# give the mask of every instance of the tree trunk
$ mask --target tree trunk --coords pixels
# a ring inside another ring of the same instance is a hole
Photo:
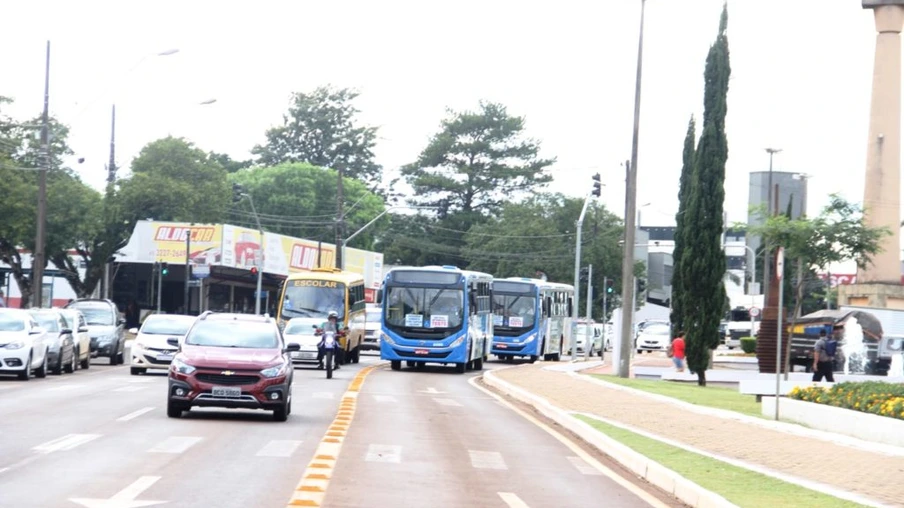
[[[703,370],[705,371],[697,372],[698,381],[697,379],[698,386],[705,387],[706,385],[706,379],[705,372],[707,371]]]
[[[21,257],[16,247],[6,242],[0,242],[0,261],[6,263],[10,268],[10,272],[16,282],[20,292],[20,308],[29,308],[33,294],[32,277],[26,276],[23,270]],[[8,299],[10,295],[6,295]]]

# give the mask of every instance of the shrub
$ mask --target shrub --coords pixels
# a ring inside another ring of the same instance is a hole
[[[740,337],[740,343],[742,350],[746,353],[755,353],[756,349],[756,338],[752,337]]]
[[[904,420],[904,384],[895,384],[877,381],[868,382],[852,382],[838,383],[828,389],[816,386],[802,388],[796,387],[789,393],[789,397],[794,399],[823,404]]]

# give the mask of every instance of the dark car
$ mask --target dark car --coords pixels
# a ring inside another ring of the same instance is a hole
[[[78,360],[76,354],[73,333],[60,311],[45,309],[34,309],[29,312],[39,326],[45,330],[49,341],[49,347],[47,353],[47,366],[51,373],[58,375],[63,372],[72,373],[77,369]]]
[[[104,299],[80,299],[68,304],[65,308],[79,310],[86,318],[90,340],[91,357],[105,357],[110,358],[110,365],[123,364],[125,343],[124,328],[125,320],[121,318],[120,314],[116,306],[112,301]]]
[[[286,421],[291,411],[291,388],[293,377],[293,366],[288,352],[300,349],[296,343],[286,347],[281,333],[275,321],[267,316],[207,312],[198,317],[181,343],[173,338],[167,340],[180,349],[170,365],[168,387],[167,416],[177,418],[193,407],[211,407],[273,410],[274,421]]]

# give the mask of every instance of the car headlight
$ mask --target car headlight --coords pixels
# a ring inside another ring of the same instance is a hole
[[[14,350],[19,349],[25,346],[24,342],[22,341],[14,341],[9,343],[4,346],[7,349]]]
[[[274,378],[280,375],[285,367],[285,364],[281,364],[265,369],[261,370],[260,373],[263,377],[268,378]]]
[[[461,345],[465,339],[465,335],[462,335],[448,346],[449,347],[453,348]]]
[[[192,366],[177,358],[175,358],[171,363],[171,369],[181,374],[188,375],[194,372],[196,368]]]
[[[888,342],[888,349],[892,351],[899,351],[904,349],[904,340],[900,339],[890,339]]]
[[[523,344],[527,344],[533,342],[535,339],[536,341],[537,334],[535,333],[530,335],[524,340]]]
[[[136,341],[134,345],[135,348],[142,349],[147,349],[145,344],[144,343],[140,341]]]
[[[392,339],[385,333],[381,333],[381,339],[386,342],[390,345],[392,346],[396,346],[396,345]]]

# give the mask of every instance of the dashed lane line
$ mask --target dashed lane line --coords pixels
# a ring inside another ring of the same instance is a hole
[[[155,409],[154,407],[144,407],[146,408],[139,409],[116,419],[116,421],[121,422],[129,421],[149,412]]]
[[[499,492],[497,493],[504,502],[511,508],[529,508],[529,506],[514,493],[504,492]]]
[[[344,441],[354,416],[359,392],[367,375],[375,369],[378,365],[373,365],[364,368],[356,374],[340,401],[339,409],[335,418],[317,447],[313,458],[308,465],[287,506],[320,507],[323,503],[337,461]]]

